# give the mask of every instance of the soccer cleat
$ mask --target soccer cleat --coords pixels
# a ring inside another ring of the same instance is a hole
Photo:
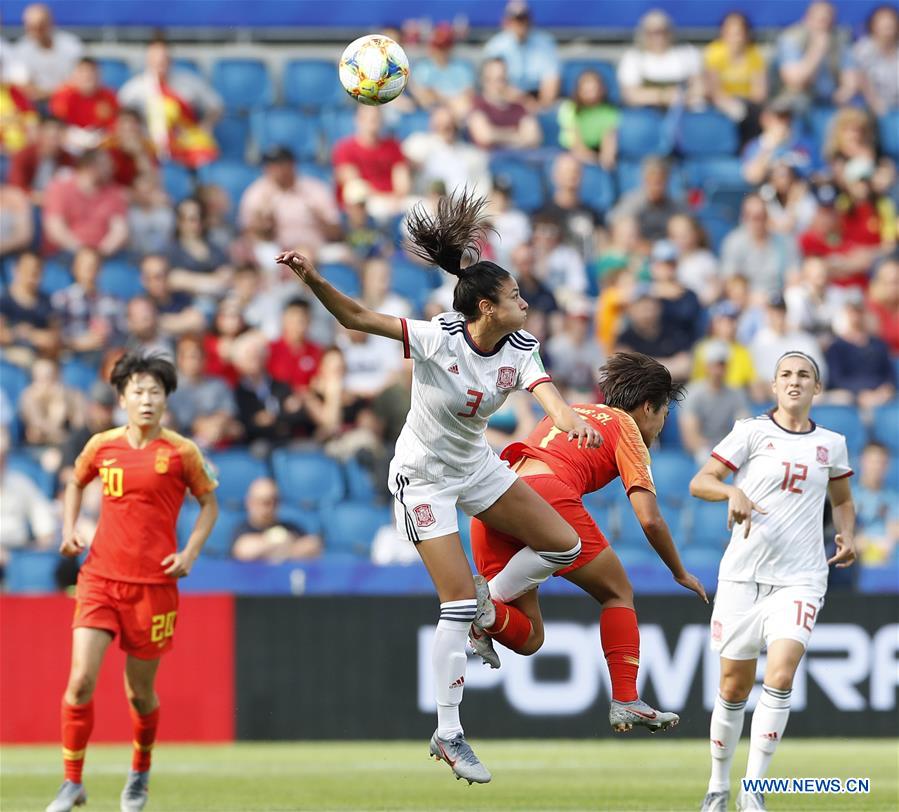
[[[45,812],[70,812],[76,806],[80,806],[86,803],[87,799],[87,795],[83,784],[65,780],[62,784],[55,798],[46,808]]]
[[[486,632],[479,632],[473,624],[469,631],[469,643],[473,651],[482,658],[483,662],[488,665],[493,669],[498,669],[501,665],[500,659],[493,645],[493,641]]]
[[[765,812],[767,809],[762,793],[758,792],[751,793],[742,790],[738,795],[736,801],[736,808],[742,812],[757,811]]]
[[[711,792],[707,793],[703,801],[700,812],[727,812],[730,795],[730,791],[720,791],[716,792]]]
[[[481,575],[475,575],[474,580],[476,589],[477,611],[473,623],[480,629],[489,629],[496,623],[496,612],[495,607],[490,596],[489,586],[487,580]]]
[[[141,812],[147,803],[148,799],[149,771],[138,772],[133,770],[129,770],[128,777],[120,798],[120,812]]]
[[[442,760],[449,764],[456,776],[457,780],[466,779],[470,785],[475,782],[480,783],[488,783],[492,776],[476,756],[461,732],[449,739],[440,738],[435,730],[430,741],[430,754],[438,761]]]
[[[629,732],[634,726],[643,726],[649,729],[650,733],[666,730],[677,725],[679,721],[679,717],[676,713],[657,711],[642,700],[638,699],[632,702],[623,703],[613,700],[610,706],[609,721],[614,732],[619,733]]]

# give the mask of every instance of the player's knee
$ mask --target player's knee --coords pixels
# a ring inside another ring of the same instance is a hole
[[[67,686],[65,698],[67,703],[71,705],[81,705],[90,701],[93,695],[96,685],[96,679],[94,675],[86,673],[76,673],[71,676]]]
[[[728,702],[741,702],[747,699],[752,687],[744,685],[740,679],[733,677],[729,678],[725,676],[722,679],[719,688],[719,693],[722,699]]]
[[[788,667],[775,667],[768,670],[765,676],[764,684],[774,689],[782,691],[791,690],[794,674],[792,669]]]
[[[544,631],[542,627],[539,628],[533,628],[530,635],[520,651],[518,653],[529,656],[537,652],[542,646],[544,642]]]
[[[156,702],[155,692],[152,687],[144,686],[137,686],[128,684],[126,687],[126,698],[133,709],[141,715],[145,715],[154,709]]]

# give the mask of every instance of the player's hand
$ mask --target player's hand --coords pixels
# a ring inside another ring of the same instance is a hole
[[[744,531],[744,538],[748,538],[751,527],[751,515],[753,510],[765,515],[767,512],[747,497],[743,491],[739,489],[735,489],[728,501],[728,519],[727,528],[730,532],[735,524],[745,524]]]
[[[170,554],[162,560],[161,565],[164,569],[164,574],[174,578],[182,578],[188,576],[191,570],[195,559],[184,551]]]
[[[275,258],[276,263],[285,265],[290,268],[295,275],[302,281],[308,283],[317,280],[321,278],[311,260],[297,251],[286,251],[277,255]]]
[[[597,430],[587,424],[585,421],[581,420],[575,426],[567,435],[569,441],[577,440],[577,448],[596,448],[602,445],[602,436]]]
[[[835,535],[836,554],[827,561],[828,566],[834,565],[838,568],[846,568],[852,565],[856,559],[856,554],[854,542],[851,538],[847,539],[840,534]]]
[[[674,577],[677,583],[685,588],[694,592],[708,605],[709,601],[703,585],[693,574],[687,572],[681,577]]]
[[[61,555],[71,558],[76,557],[82,553],[86,547],[85,543],[78,537],[77,533],[73,532],[69,537],[64,536],[59,549]]]

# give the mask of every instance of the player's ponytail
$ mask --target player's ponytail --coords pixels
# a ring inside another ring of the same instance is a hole
[[[510,274],[495,263],[480,260],[480,245],[491,228],[483,211],[487,202],[486,198],[477,197],[466,186],[461,191],[439,198],[435,212],[431,215],[420,203],[411,209],[407,218],[407,226],[410,236],[408,248],[409,253],[458,277],[454,293],[453,307],[471,322],[480,316],[479,302],[484,299],[497,303],[499,286]]]

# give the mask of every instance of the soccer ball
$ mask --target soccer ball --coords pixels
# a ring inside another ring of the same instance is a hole
[[[407,83],[409,72],[409,64],[405,51],[394,41],[382,34],[365,35],[354,41],[345,49],[339,64],[339,78],[346,92],[359,103],[370,105],[380,105],[390,102],[402,93]]]

